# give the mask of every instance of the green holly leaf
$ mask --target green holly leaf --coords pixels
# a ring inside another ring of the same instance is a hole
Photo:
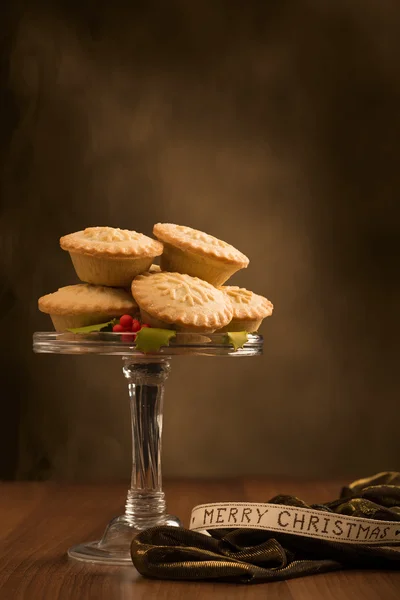
[[[85,334],[93,332],[107,331],[111,331],[114,325],[120,321],[118,319],[114,319],[105,323],[92,325],[76,328],[67,329],[67,331],[76,334]]]
[[[136,349],[145,353],[159,351],[162,346],[168,346],[171,339],[176,338],[176,331],[172,330],[153,328],[143,328],[136,334]]]
[[[235,351],[242,347],[247,343],[248,339],[248,333],[245,331],[242,331],[238,332],[227,332],[226,337],[226,343],[231,344],[234,348]]]

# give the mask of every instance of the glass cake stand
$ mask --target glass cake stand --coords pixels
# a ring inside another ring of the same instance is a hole
[[[36,353],[67,354],[89,354],[123,356],[123,373],[127,381],[130,400],[132,432],[132,468],[131,485],[127,495],[124,514],[115,518],[108,524],[101,540],[80,544],[69,549],[68,554],[73,559],[90,562],[117,565],[131,565],[130,544],[136,532],[158,525],[180,526],[179,519],[166,513],[165,495],[162,489],[161,464],[161,445],[164,387],[171,368],[171,358],[176,355],[247,357],[261,355],[263,347],[262,335],[249,334],[247,343],[236,351],[224,334],[190,334],[178,333],[168,346],[161,347],[157,352],[145,354],[136,349],[135,343],[126,339],[126,333],[101,333],[80,334],[49,332],[36,332],[33,337],[33,348]]]

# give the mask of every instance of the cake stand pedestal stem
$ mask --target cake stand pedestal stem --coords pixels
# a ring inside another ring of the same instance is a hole
[[[180,526],[179,520],[167,514],[164,493],[162,489],[161,455],[164,385],[170,371],[170,357],[154,357],[124,357],[123,373],[128,382],[131,412],[132,444],[132,466],[131,485],[128,491],[125,506],[125,513],[110,522],[101,540],[80,545],[69,550],[69,556],[77,560],[115,564],[131,564],[130,553],[130,546],[133,536],[138,532],[157,525],[167,525]]]

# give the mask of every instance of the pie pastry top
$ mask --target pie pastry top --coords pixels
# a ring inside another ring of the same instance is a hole
[[[53,293],[41,297],[38,302],[39,310],[45,313],[59,315],[70,315],[92,313],[100,313],[106,315],[115,316],[138,311],[137,305],[130,293],[123,289],[86,284],[78,284],[64,287]]]
[[[229,299],[232,306],[234,319],[262,319],[272,315],[273,309],[273,304],[268,299],[244,288],[240,288],[236,286],[219,286],[218,289],[225,293]]]
[[[213,330],[221,328],[228,324],[232,318],[232,309],[223,292],[206,282],[196,277],[192,277],[186,274],[163,272],[153,274],[151,277],[144,275],[139,275],[132,281],[132,293],[139,306],[153,317],[165,322],[188,328],[192,327],[196,329]]]
[[[153,232],[156,237],[162,242],[169,243],[182,250],[188,250],[206,257],[214,258],[229,264],[237,265],[244,269],[249,263],[249,259],[237,249],[225,242],[205,233],[189,227],[167,223],[159,223],[154,225]]]
[[[80,231],[61,237],[60,242],[61,248],[67,251],[99,257],[116,258],[130,258],[153,257],[161,255],[163,250],[163,245],[158,241],[138,232],[122,229],[107,227],[90,227]]]

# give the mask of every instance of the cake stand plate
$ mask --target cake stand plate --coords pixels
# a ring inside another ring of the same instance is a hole
[[[68,555],[75,560],[112,565],[132,565],[130,550],[131,541],[136,533],[153,526],[162,525],[181,526],[178,518],[167,514],[161,474],[161,444],[164,390],[166,380],[170,371],[172,357],[181,355],[244,357],[262,355],[263,337],[257,334],[249,334],[247,343],[237,350],[230,344],[226,334],[196,334],[178,333],[168,346],[161,347],[157,352],[143,354],[125,333],[102,333],[79,334],[50,332],[36,332],[33,337],[33,348],[35,353],[68,354],[93,354],[123,357],[123,374],[127,381],[130,400],[132,431],[132,468],[131,485],[127,494],[124,514],[114,519],[108,524],[101,540],[81,544],[73,547],[68,551]]]

